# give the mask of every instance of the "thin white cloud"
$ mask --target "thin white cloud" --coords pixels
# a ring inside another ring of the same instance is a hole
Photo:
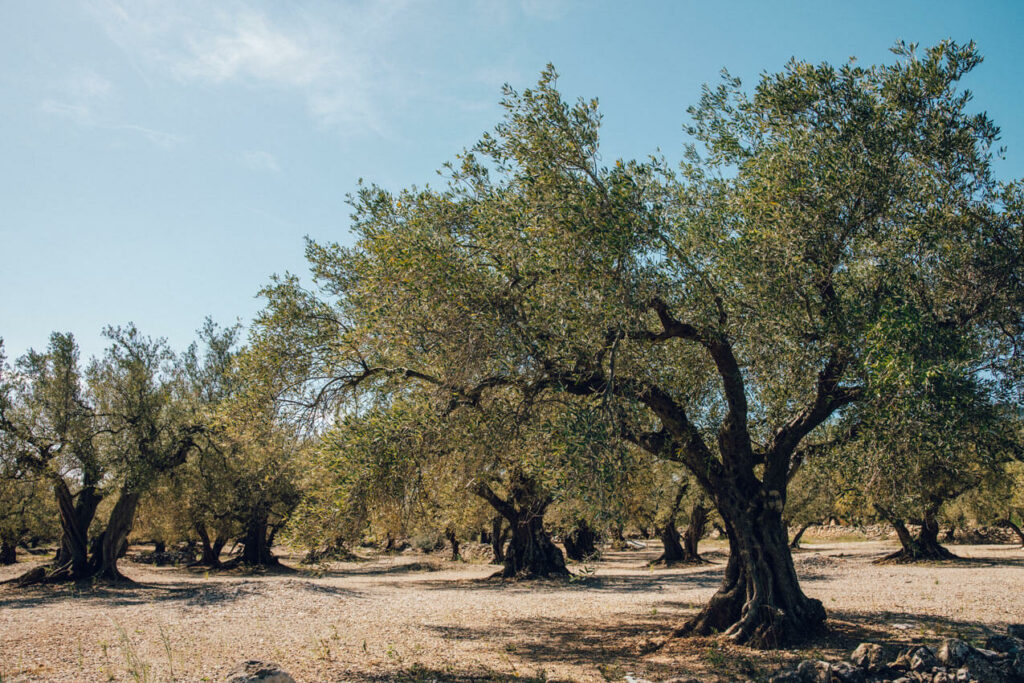
[[[110,124],[101,126],[113,130],[124,130],[133,132],[138,134],[145,138],[152,143],[161,147],[168,148],[172,147],[182,142],[184,138],[179,135],[135,124]]]
[[[79,125],[91,125],[95,122],[97,109],[103,107],[109,100],[113,92],[113,86],[110,81],[94,71],[83,68],[76,68],[71,74],[50,88],[50,96],[40,102],[38,109],[44,113],[66,118]]]
[[[92,125],[93,122],[92,111],[88,105],[81,103],[64,102],[51,99],[45,99],[39,103],[38,109],[43,113],[60,117],[66,118],[79,125]]]
[[[325,68],[334,59],[329,50],[321,49],[312,44],[309,36],[287,34],[271,26],[265,15],[248,12],[236,17],[235,24],[223,27],[223,32],[205,36],[185,36],[190,55],[174,65],[177,74],[185,80],[195,78],[219,83],[237,78],[247,78],[286,86],[305,87],[322,80]]]
[[[279,164],[275,156],[265,151],[259,150],[245,150],[242,155],[242,161],[245,166],[251,170],[257,171],[274,172],[279,172],[280,168]]]
[[[52,87],[52,96],[41,101],[38,106],[38,110],[45,114],[62,118],[82,127],[115,131],[127,131],[141,136],[150,142],[161,147],[170,148],[181,141],[181,137],[173,134],[137,124],[118,122],[114,112],[115,88],[109,80],[94,71],[78,67],[69,77]]]
[[[67,89],[71,96],[85,100],[94,100],[105,98],[113,92],[113,86],[111,82],[96,72],[89,69],[80,68],[76,70],[68,80]]]
[[[143,72],[165,75],[184,83],[261,88],[270,87],[293,91],[303,102],[310,116],[318,123],[345,131],[386,133],[385,117],[379,104],[403,97],[408,85],[389,63],[383,45],[393,38],[394,28],[408,1],[348,3],[320,8],[316,18],[294,8],[283,17],[273,15],[273,5],[264,10],[228,2],[213,5],[195,2],[170,4],[142,1],[92,0],[90,7],[107,34]]]

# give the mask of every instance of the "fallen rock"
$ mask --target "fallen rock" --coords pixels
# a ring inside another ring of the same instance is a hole
[[[909,666],[911,670],[921,672],[926,671],[930,671],[935,667],[939,666],[940,662],[933,651],[928,646],[920,646],[911,651],[909,655]]]
[[[994,663],[988,658],[977,652],[967,658],[964,666],[968,671],[970,675],[970,680],[976,680],[980,683],[1003,683],[1007,677],[1005,673]]]
[[[986,639],[985,645],[986,649],[998,652],[1010,654],[1016,654],[1024,649],[1024,640],[1012,636],[1000,635],[994,635]]]
[[[848,662],[841,661],[831,665],[832,680],[842,683],[864,683],[867,677],[864,670]]]
[[[796,671],[802,681],[806,683],[831,683],[832,679],[832,665],[828,662],[817,660],[804,660],[799,663]]]
[[[274,663],[255,660],[249,660],[238,665],[229,671],[225,680],[226,683],[295,683],[293,678]]]
[[[883,668],[888,660],[890,653],[884,646],[874,643],[864,642],[857,647],[850,656],[850,660],[855,666],[866,669],[875,670]]]
[[[954,638],[943,640],[936,653],[937,659],[945,666],[955,668],[961,667],[974,650],[972,646],[963,640]]]

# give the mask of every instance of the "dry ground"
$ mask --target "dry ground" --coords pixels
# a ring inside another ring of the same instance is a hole
[[[724,645],[712,639],[675,640],[654,653],[639,655],[645,644],[664,636],[711,595],[719,581],[724,557],[720,543],[701,544],[714,564],[698,567],[649,570],[645,564],[657,551],[606,552],[604,560],[574,567],[578,581],[508,584],[484,580],[495,568],[485,564],[447,563],[434,556],[376,557],[363,562],[335,563],[318,571],[290,570],[264,575],[220,574],[126,563],[122,569],[139,583],[133,586],[0,587],[0,681],[221,680],[233,664],[251,658],[277,661],[299,681],[470,680],[540,680],[599,681],[691,675],[706,680],[758,680],[787,661],[813,656],[843,656],[860,640],[929,640],[956,633],[975,641],[1010,622],[1024,622],[1024,552],[1009,546],[954,546],[963,561],[922,566],[873,565],[870,561],[893,547],[879,542],[810,542],[795,557],[807,594],[823,600],[831,619],[831,634],[795,652],[774,655]],[[24,563],[0,569],[0,581],[30,567]]]

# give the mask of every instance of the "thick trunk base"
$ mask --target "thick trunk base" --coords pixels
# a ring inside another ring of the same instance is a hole
[[[581,562],[597,556],[598,551],[595,545],[596,535],[586,521],[580,520],[576,524],[571,532],[567,534],[563,542],[566,550],[566,556],[573,561]]]
[[[531,517],[520,521],[513,525],[512,534],[506,551],[504,564],[500,576],[507,579],[521,580],[541,578],[557,578],[570,576],[562,553],[552,541],[548,533],[543,529],[542,518]]]
[[[450,545],[451,551],[450,560],[454,562],[461,560],[460,549],[460,544],[456,532],[450,528],[446,528],[444,534]]]
[[[954,560],[959,558],[938,542],[939,526],[934,520],[934,515],[928,513],[916,537],[911,535],[905,524],[899,519],[891,520],[901,544],[901,549],[874,561],[879,564],[904,564],[920,562]]]
[[[0,545],[0,565],[14,565],[17,561],[17,552],[15,543],[2,542]]]
[[[708,636],[719,634],[735,643],[759,649],[776,649],[791,646],[822,633],[827,616],[821,602],[806,596],[800,588],[788,546],[788,533],[777,510],[764,509],[750,516],[735,513],[731,520],[726,518],[726,528],[730,543],[730,554],[722,584],[701,612],[676,631],[677,636],[697,635]]]
[[[663,546],[663,551],[661,555],[650,563],[650,566],[662,566],[667,567],[683,565],[698,565],[708,563],[692,549],[688,551],[683,542],[683,538],[674,526],[669,526],[656,529]]]
[[[509,527],[505,524],[503,516],[497,515],[492,519],[492,528],[490,536],[490,541],[493,555],[492,564],[503,564],[505,560],[505,546],[509,531]]]

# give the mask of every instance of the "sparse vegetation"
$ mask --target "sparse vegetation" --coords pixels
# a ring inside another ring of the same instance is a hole
[[[214,679],[243,654],[273,654],[307,677],[371,680],[620,680],[678,670],[756,680],[798,656],[821,659],[870,636],[905,643],[915,635],[953,633],[975,638],[1024,614],[1019,589],[1024,559],[1016,547],[948,546],[977,528],[1024,546],[1024,183],[995,177],[998,126],[974,106],[960,82],[982,62],[976,45],[944,41],[925,49],[899,42],[892,63],[870,66],[793,61],[749,90],[727,73],[689,111],[687,152],[677,169],[661,158],[604,160],[597,100],[564,101],[551,65],[531,89],[504,88],[502,122],[442,169],[443,185],[399,191],[362,183],[351,197],[354,244],[306,242],[313,283],[285,273],[261,290],[265,305],[248,332],[207,321],[183,354],[131,325],[106,327],[107,351],[83,363],[73,334],[53,332],[45,349],[8,360],[0,343],[0,604],[0,681],[66,676],[137,681]],[[853,527],[891,525],[899,549]],[[56,642],[75,628],[75,651]],[[966,598],[941,598],[955,584]]]

